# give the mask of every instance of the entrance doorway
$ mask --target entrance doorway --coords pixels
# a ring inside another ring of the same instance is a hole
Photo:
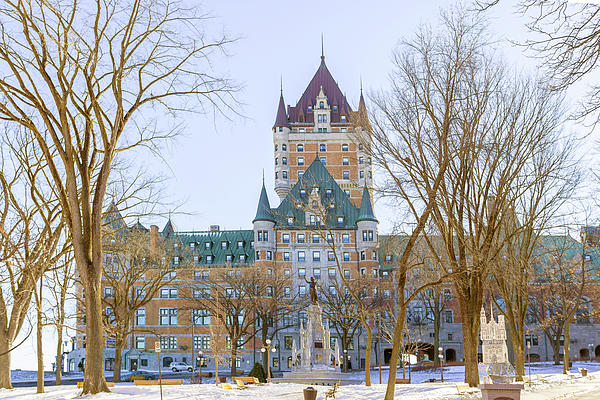
[[[384,365],[389,365],[392,353],[392,349],[384,349]]]
[[[446,353],[445,358],[446,358],[446,362],[452,362],[456,361],[456,353],[454,349],[447,349],[445,353]]]

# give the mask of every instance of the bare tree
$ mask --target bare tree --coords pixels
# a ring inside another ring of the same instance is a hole
[[[597,46],[600,38],[600,10],[596,4],[576,4],[567,0],[520,0],[519,5],[520,12],[530,18],[527,26],[532,34],[523,44],[532,52],[533,56],[541,60],[546,74],[551,83],[553,89],[558,91],[566,89],[575,83],[582,80],[597,68],[600,60],[600,51]],[[582,117],[597,113],[600,109],[600,85],[588,81],[589,87],[583,101],[580,102],[580,108],[575,116]]]
[[[231,376],[237,376],[236,362],[238,349],[242,347],[254,337],[255,333],[254,329],[259,315],[255,311],[256,302],[265,296],[268,284],[266,280],[262,279],[262,274],[258,268],[227,268],[216,272],[212,279],[203,285],[205,291],[201,298],[195,299],[202,308],[210,310],[211,316],[216,319],[211,322],[222,326],[219,330],[228,334],[228,344],[231,357]]]
[[[163,261],[169,254],[168,247],[160,244],[156,248],[152,248],[149,232],[140,231],[136,229],[127,228],[114,232],[107,232],[107,238],[103,247],[105,258],[103,273],[103,278],[105,285],[105,293],[103,297],[103,304],[108,311],[104,313],[105,319],[105,331],[107,336],[115,340],[115,351],[114,382],[120,382],[120,376],[123,350],[126,346],[128,337],[138,329],[133,319],[137,310],[144,307],[157,296],[164,286],[171,284],[173,280],[170,276],[171,269],[161,268]]]
[[[441,27],[437,31],[423,26],[412,41],[404,41],[394,53],[396,69],[392,76],[393,91],[388,95],[377,95],[373,97],[377,110],[373,118],[374,159],[388,174],[388,184],[383,189],[383,194],[393,196],[406,207],[414,220],[420,222],[424,210],[431,209],[431,224],[443,246],[436,247],[427,231],[421,232],[437,264],[450,274],[459,301],[465,344],[465,381],[474,387],[479,381],[477,353],[479,326],[479,310],[482,303],[488,269],[504,247],[506,240],[518,231],[507,235],[504,226],[514,213],[525,215],[517,200],[530,197],[528,190],[538,178],[536,168],[547,156],[566,157],[570,152],[555,151],[561,143],[559,129],[564,113],[560,98],[551,97],[547,89],[532,79],[517,80],[496,58],[490,49],[491,35],[481,14],[468,12],[463,7],[443,11]],[[557,175],[563,171],[559,159],[555,165]],[[399,310],[405,311],[404,299],[399,300]],[[398,288],[400,298],[405,286],[403,282]],[[392,398],[393,390],[388,386],[387,398]],[[440,190],[431,190],[438,185]]]
[[[187,9],[178,1],[133,0],[116,2],[95,1],[88,3],[35,0],[28,2],[5,0],[0,7],[0,65],[10,73],[0,78],[0,118],[27,129],[35,139],[46,162],[47,176],[56,191],[73,244],[74,256],[86,293],[87,332],[86,367],[83,394],[108,391],[102,368],[103,332],[101,291],[102,259],[102,211],[110,173],[117,154],[143,145],[156,151],[159,140],[173,136],[180,130],[179,124],[167,124],[177,128],[164,132],[163,120],[173,121],[183,111],[204,111],[207,105],[217,112],[224,112],[234,100],[231,96],[236,89],[231,82],[211,72],[211,60],[232,41],[226,36],[211,41],[206,31],[207,16],[195,8]]]

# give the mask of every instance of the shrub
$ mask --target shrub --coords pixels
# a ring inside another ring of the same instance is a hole
[[[252,377],[256,377],[260,382],[265,383],[266,381],[266,376],[265,372],[261,363],[257,362],[256,362],[253,367],[248,376]]]

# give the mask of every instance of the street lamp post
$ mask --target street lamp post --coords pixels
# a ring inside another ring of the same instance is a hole
[[[347,353],[348,353],[347,349],[344,349],[343,351],[344,355],[343,360],[343,371],[346,372],[347,372]]]
[[[198,352],[199,370],[199,384],[202,384],[202,370],[203,352],[201,351]]]
[[[443,378],[443,357],[444,359],[443,352],[443,348],[439,346],[438,351],[439,352],[438,356],[440,360],[441,381],[443,384],[444,379]]]
[[[527,352],[528,362],[528,368],[529,380],[531,383],[531,365],[530,352],[531,342],[529,341],[527,341],[527,346],[528,354]]]
[[[266,345],[265,345],[261,348],[261,352],[263,353],[267,352],[267,362],[268,372],[267,370],[268,378],[268,383],[272,383],[271,382],[270,361],[268,356],[268,352],[276,352],[276,348],[275,346],[271,346],[271,341],[272,340],[268,339],[265,341]]]

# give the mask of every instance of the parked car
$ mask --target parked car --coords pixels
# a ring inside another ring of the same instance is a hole
[[[121,374],[121,381],[124,382],[132,382],[136,379],[150,380],[154,380],[156,376],[152,373],[147,371],[142,370],[138,370],[136,371],[125,372]]]
[[[169,365],[173,372],[189,371],[190,372],[194,371],[192,366],[182,362],[173,362]]]

